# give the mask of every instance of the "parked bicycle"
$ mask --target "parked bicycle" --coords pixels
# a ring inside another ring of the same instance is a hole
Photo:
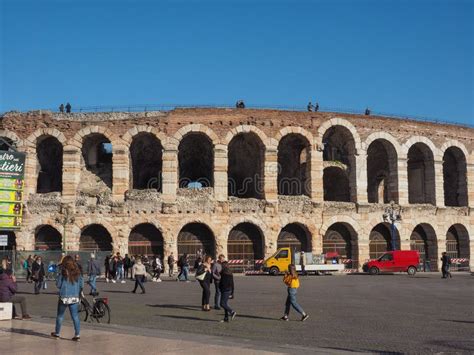
[[[108,297],[96,297],[100,294],[98,292],[92,295],[92,304],[87,300],[81,291],[81,302],[79,308],[79,316],[81,320],[85,321],[90,320],[90,321],[94,320],[100,323],[110,323],[110,315],[111,311],[108,305]]]

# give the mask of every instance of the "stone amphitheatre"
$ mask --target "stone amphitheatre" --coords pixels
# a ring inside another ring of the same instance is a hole
[[[253,266],[276,251],[279,246],[292,246],[299,250],[337,254],[350,270],[360,269],[365,260],[377,257],[394,245],[398,248],[419,250],[423,260],[430,263],[430,270],[437,270],[443,250],[473,269],[474,237],[474,128],[402,119],[339,113],[244,109],[190,108],[159,112],[54,113],[50,111],[8,112],[0,118],[0,136],[17,149],[27,154],[24,201],[26,207],[21,229],[10,233],[12,241],[9,247],[21,250],[119,251],[123,254],[195,254],[199,249],[211,254],[223,253],[231,260]],[[401,217],[393,234],[383,215],[392,200],[399,205]]]

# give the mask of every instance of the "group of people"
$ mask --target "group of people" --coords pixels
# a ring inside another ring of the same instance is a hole
[[[41,256],[35,255],[29,255],[27,259],[23,262],[23,268],[27,271],[26,282],[30,283],[34,283],[34,292],[36,295],[40,293],[42,288],[44,287],[45,275],[46,275],[44,265]]]
[[[140,262],[145,268],[145,270],[153,275],[152,281],[156,282],[160,282],[162,281],[160,277],[163,271],[163,267],[160,255],[155,255],[150,258],[146,256],[129,256],[127,253],[123,258],[119,251],[115,254],[109,255],[104,259],[104,267],[106,282],[117,283],[115,282],[125,283],[127,278],[134,279],[133,270],[134,265],[140,260]]]
[[[70,103],[69,102],[65,105],[61,103],[59,107],[59,109],[60,113],[64,113],[66,109],[66,113],[71,113],[71,111],[72,107]]]

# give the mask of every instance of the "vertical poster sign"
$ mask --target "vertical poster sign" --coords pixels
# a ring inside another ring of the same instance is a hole
[[[23,205],[24,174],[25,166],[25,153],[6,151],[0,151],[0,230],[6,230],[19,229],[22,221]]]

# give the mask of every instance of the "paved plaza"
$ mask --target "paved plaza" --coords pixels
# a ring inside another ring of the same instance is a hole
[[[308,322],[300,322],[296,313],[291,313],[289,322],[277,321],[282,314],[286,293],[280,277],[260,276],[235,276],[235,299],[230,303],[239,314],[233,322],[225,324],[219,322],[223,317],[223,311],[201,312],[200,307],[201,289],[196,282],[178,282],[166,279],[161,283],[146,283],[147,294],[130,294],[133,285],[130,280],[125,284],[98,283],[101,296],[109,296],[112,313],[111,325],[83,324],[81,350],[85,349],[100,338],[98,332],[121,331],[130,336],[134,333],[138,336],[150,334],[157,344],[160,337],[167,335],[161,346],[163,351],[178,352],[194,344],[227,346],[237,351],[239,347],[260,352],[264,350],[287,353],[303,353],[311,351],[330,352],[358,351],[363,352],[451,352],[468,353],[474,351],[474,277],[466,273],[454,274],[454,279],[442,280],[439,274],[427,273],[409,277],[405,274],[375,276],[357,275],[331,276],[308,276],[302,278],[302,286],[298,295],[299,302],[310,316]],[[38,296],[32,295],[33,285],[20,282],[19,290],[28,298],[28,306],[34,319],[32,323],[15,321],[13,328],[42,326],[33,335],[49,334],[55,317],[56,303],[55,287],[51,281],[45,293]],[[142,348],[151,340],[148,336],[146,341],[138,339],[126,342],[125,347],[135,342]],[[23,343],[9,343],[14,349]],[[154,344],[153,349],[160,349],[159,345]]]

